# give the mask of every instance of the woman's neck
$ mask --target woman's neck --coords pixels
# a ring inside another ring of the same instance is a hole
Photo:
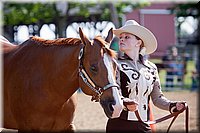
[[[126,52],[127,55],[135,62],[139,60],[139,53],[137,52],[129,51],[131,52]]]

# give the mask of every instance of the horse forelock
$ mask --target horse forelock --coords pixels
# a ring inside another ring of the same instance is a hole
[[[117,56],[116,52],[108,47],[109,45],[107,44],[109,43],[104,40],[104,38],[103,40],[101,36],[97,36],[93,39],[98,42],[99,42],[100,45],[106,49],[106,53],[111,56],[111,57],[116,58],[116,54]]]
[[[81,40],[77,38],[60,38],[52,40],[47,40],[40,37],[34,36],[30,38],[32,40],[40,44],[45,45],[76,45],[81,43]]]

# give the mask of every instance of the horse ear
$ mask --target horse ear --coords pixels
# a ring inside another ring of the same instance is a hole
[[[87,45],[85,44],[90,44],[90,40],[84,35],[82,30],[79,26],[79,33],[81,40],[83,43],[83,44]]]
[[[113,29],[112,27],[109,31],[107,36],[105,40],[106,42],[110,43],[113,38]]]

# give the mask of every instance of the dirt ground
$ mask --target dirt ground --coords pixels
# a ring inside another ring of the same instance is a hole
[[[86,95],[82,93],[78,93],[78,102],[74,123],[76,127],[76,132],[105,132],[105,130],[107,118],[102,109],[99,103],[93,102],[90,101],[91,97]],[[171,100],[177,100],[186,101],[189,107],[189,133],[193,132],[195,133],[200,133],[199,122],[200,119],[198,109],[199,109],[198,105],[199,96],[197,92],[182,91],[178,91],[176,92],[164,92],[165,97],[166,97]],[[185,113],[181,113],[178,117],[172,126],[170,130],[171,133],[174,132],[179,132],[184,133],[185,131],[184,118],[185,120]],[[163,122],[156,124],[156,133],[165,132],[166,132],[169,125],[172,119],[170,119]],[[164,111],[155,107],[153,104],[152,106],[154,117],[154,119],[159,118],[168,114],[170,113],[168,111]],[[3,130],[3,132],[10,132],[14,133],[17,131],[6,129],[1,129],[0,128],[0,133]]]
[[[94,131],[94,132],[98,131],[105,132],[105,130],[107,118],[102,109],[99,103],[91,102],[90,99],[92,98],[82,93],[78,93],[78,105],[75,116],[74,123],[76,127],[76,132],[83,131]],[[186,101],[189,107],[189,132],[199,132],[199,121],[200,119],[198,109],[198,96],[199,96],[197,92],[182,91],[178,91],[176,92],[164,92],[165,97],[166,97],[171,100],[177,100]],[[185,113],[181,113],[178,117],[172,126],[170,130],[170,132],[185,132]],[[172,119],[170,119],[163,122],[156,124],[156,132],[166,132],[169,125]],[[168,114],[170,113],[168,111],[164,111],[152,105],[153,112],[154,116],[154,119],[159,118]]]

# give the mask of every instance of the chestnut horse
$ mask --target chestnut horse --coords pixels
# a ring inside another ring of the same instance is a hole
[[[76,38],[62,38],[54,40],[47,40],[36,37],[32,37],[20,45],[15,46],[11,45],[6,46],[6,50],[3,55],[4,67],[3,83],[4,87],[4,104],[3,123],[4,128],[16,129],[19,131],[56,132],[73,130],[72,123],[76,106],[76,89],[81,88],[85,94],[92,96],[92,100],[100,101],[101,106],[102,106],[107,117],[112,118],[119,117],[122,110],[123,105],[118,92],[118,87],[115,80],[116,64],[114,59],[115,53],[109,48],[109,44],[113,36],[112,28],[108,33],[108,35],[105,40],[99,36],[95,37],[92,41],[85,36],[80,27],[79,29],[80,39]]]

